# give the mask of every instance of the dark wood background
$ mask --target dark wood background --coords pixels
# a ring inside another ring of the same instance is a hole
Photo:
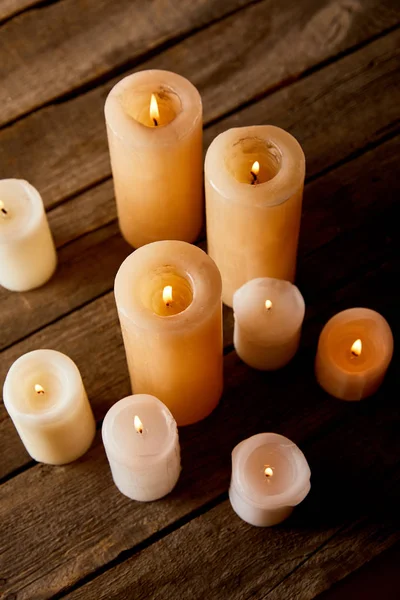
[[[348,583],[352,598],[399,598],[398,562],[400,479],[399,393],[395,358],[378,395],[359,403],[343,403],[327,396],[314,381],[313,364],[318,336],[324,323],[339,310],[357,305],[376,309],[388,319],[398,340],[398,226],[400,110],[400,3],[396,0],[223,0],[113,0],[0,0],[0,177],[27,178],[43,195],[61,261],[55,277],[42,289],[18,295],[0,289],[0,381],[16,358],[34,348],[53,348],[68,354],[80,367],[99,425],[110,405],[130,392],[125,359],[112,290],[116,270],[131,250],[121,238],[117,224],[103,114],[104,99],[117,80],[135,70],[153,68],[171,69],[189,78],[200,90],[204,104],[205,149],[216,134],[232,126],[269,123],[288,129],[302,144],[308,161],[297,280],[308,307],[301,348],[294,361],[282,371],[269,374],[255,372],[240,362],[232,347],[232,311],[225,310],[225,392],[219,408],[204,422],[180,430],[184,472],[173,494],[153,504],[138,504],[121,495],[113,485],[99,433],[90,451],[76,463],[58,468],[34,463],[24,449],[2,404],[0,408],[1,460],[0,516],[1,536],[0,594],[4,600],[67,599],[102,600],[148,598],[309,600],[361,567],[361,571],[333,587],[325,598],[345,598]],[[255,529],[236,518],[227,499],[231,449],[243,438],[268,429],[291,437],[307,455],[312,471],[312,491],[290,520],[272,529]],[[369,597],[377,576],[379,592]]]

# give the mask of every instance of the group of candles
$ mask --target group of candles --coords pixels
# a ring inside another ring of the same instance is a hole
[[[306,161],[300,145],[290,134],[274,126],[235,128],[220,134],[211,144],[205,159],[205,183],[208,255],[193,244],[201,230],[203,214],[202,117],[201,97],[195,87],[181,76],[163,71],[145,71],[126,77],[112,89],[106,101],[105,112],[119,221],[123,237],[137,249],[122,264],[115,279],[115,297],[134,394],[112,405],[104,420],[101,434],[115,484],[127,497],[145,502],[161,498],[172,490],[180,475],[180,452],[177,426],[192,424],[208,416],[219,403],[223,388],[222,301],[234,310],[234,344],[239,357],[252,368],[267,370],[280,369],[294,357],[299,345],[306,304],[294,281]],[[4,386],[4,403],[29,454],[37,461],[56,465],[74,461],[90,447],[95,433],[95,421],[78,368],[67,356],[52,350],[37,350],[20,357],[10,368]],[[265,526],[282,522],[310,490],[310,470],[303,454],[295,444],[279,434],[261,433],[241,442],[232,452],[231,504],[238,515],[251,524]],[[334,316],[323,329],[319,340],[315,366],[317,380],[329,394],[345,400],[359,400],[374,393],[382,381],[394,351],[391,331],[383,316],[369,309],[353,308]],[[43,285],[56,269],[56,253],[40,194],[23,180],[0,180],[0,284],[13,291],[25,291]]]

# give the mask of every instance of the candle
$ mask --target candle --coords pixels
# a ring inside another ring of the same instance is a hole
[[[23,355],[12,365],[5,380],[3,394],[5,406],[27,451],[35,461],[56,465],[65,464],[77,459],[89,449],[95,434],[95,422],[78,367],[70,358],[59,352],[52,350],[36,350]]]
[[[207,152],[205,163],[206,204],[208,251],[221,271],[223,286],[223,302],[232,307],[233,293],[249,280],[259,277],[271,277],[294,281],[305,171],[304,154],[298,142],[287,131],[269,125],[231,129],[219,135],[212,143]]]
[[[42,198],[36,189],[26,181],[15,179],[0,180],[0,285],[12,291],[26,291],[43,285],[53,274],[56,267],[57,259],[55,247],[46,217]]]
[[[180,451],[177,427],[176,423],[167,407],[155,397],[147,394],[139,394],[124,398],[112,406],[104,420],[102,430],[103,442],[115,484],[122,493],[132,499],[140,501],[151,501],[156,500],[171,492],[179,477],[181,469],[180,462]]]
[[[119,220],[121,231],[128,243],[135,247],[159,240],[172,239],[194,242],[201,230],[203,218],[202,131],[202,109],[201,98],[196,88],[186,79],[174,73],[158,70],[138,72],[123,79],[114,86],[106,100],[105,111],[110,153]]]
[[[134,393],[149,393],[157,397],[168,406],[179,426],[193,423],[207,416],[216,406],[222,393],[223,381],[222,377],[223,359],[221,283],[219,271],[213,261],[198,247],[179,241],[160,241],[143,247],[135,251],[124,261],[117,274],[115,284],[115,297],[123,335],[129,370]]]
[[[378,313],[372,310],[364,308],[352,308],[339,313],[329,320],[322,331],[319,340],[315,366],[316,376],[319,383],[329,394],[343,400],[353,401],[362,399],[375,393],[381,384],[391,360],[393,352],[393,338],[391,330],[386,320]]]
[[[246,283],[233,294],[234,324],[234,345],[237,353],[242,360],[251,367],[262,370],[272,370],[280,368],[287,364],[293,357],[297,351],[299,345],[305,310],[304,299],[296,286],[287,281],[270,278],[257,278]]]
[[[293,507],[300,503],[307,495],[310,489],[310,470],[304,455],[294,443],[284,436],[272,433],[262,433],[253,436],[243,441],[235,447],[232,453],[232,475],[229,493],[231,505],[240,518],[252,525],[259,526],[271,526],[280,523],[292,513]]]

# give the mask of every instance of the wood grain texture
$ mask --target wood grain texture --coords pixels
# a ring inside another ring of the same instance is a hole
[[[159,503],[150,505],[133,503],[120,495],[112,483],[104,453],[99,438],[91,451],[75,464],[58,468],[38,465],[8,481],[0,490],[2,511],[0,521],[6,532],[15,524],[12,537],[3,535],[7,545],[4,556],[4,593],[18,593],[18,600],[47,597],[114,559],[123,552],[141,543],[156,532],[211,501],[227,489],[230,470],[230,451],[240,440],[261,430],[275,430],[302,444],[307,438],[320,435],[344,420],[358,423],[360,404],[334,401],[318,388],[313,375],[313,363],[317,336],[325,320],[343,306],[356,305],[368,294],[368,305],[380,309],[391,323],[397,310],[396,297],[391,295],[390,284],[399,265],[389,260],[383,268],[380,260],[372,270],[363,266],[349,284],[337,291],[334,269],[336,250],[329,259],[322,251],[318,257],[331,275],[330,289],[325,278],[321,292],[323,308],[316,305],[305,327],[301,352],[286,370],[268,374],[252,371],[231,352],[225,359],[225,387],[223,400],[211,417],[196,425],[182,429],[180,433],[183,459],[183,474],[176,491]],[[123,349],[109,295],[36,334],[43,347],[51,339],[54,347],[67,353],[78,363],[98,418],[119,398],[129,392]],[[377,407],[393,420],[397,414],[390,409],[397,402],[389,380],[378,395],[361,406],[370,408],[368,419],[374,418]],[[19,354],[31,346],[27,340],[4,353],[4,362],[14,352]],[[20,553],[20,548],[46,548],[47,561],[44,565],[41,556],[30,551]],[[342,265],[347,270],[349,262],[359,263],[358,253]],[[360,243],[360,253],[368,252],[370,233],[363,247]],[[394,441],[385,434],[386,448]],[[396,447],[388,460],[397,460]],[[360,241],[357,235],[354,242],[357,247]],[[320,285],[317,279],[312,286]],[[393,221],[393,213],[387,216]]]
[[[391,35],[395,40],[377,42],[371,47],[357,53],[335,65],[268,98],[268,109],[264,107],[265,114],[269,114],[275,123],[292,130],[301,142],[307,157],[308,176],[314,176],[318,171],[344,159],[353,149],[377,140],[383,135],[396,127],[394,116],[400,103],[400,85],[395,85],[400,76],[393,77],[393,69],[398,61],[395,42],[400,40],[400,32]],[[107,181],[55,208],[48,217],[58,245],[69,245],[59,251],[60,266],[51,282],[41,289],[18,295],[0,289],[1,312],[0,317],[0,348],[4,348],[26,335],[112,289],[115,274],[122,261],[131,250],[119,235],[115,224],[116,212],[111,182]],[[358,212],[369,204],[372,211],[375,197],[369,193],[373,179],[363,180],[362,173],[365,167],[362,161],[358,170],[354,166],[353,183],[359,177],[362,192],[358,192],[358,184],[352,183],[352,200],[341,203],[340,176],[336,182],[335,195],[322,211],[319,196],[325,193],[323,183],[318,193],[305,193],[303,230],[323,237],[320,243],[325,243],[355,218]],[[387,165],[388,177],[392,177],[398,142],[394,142],[385,153],[377,156],[377,165],[382,161]],[[376,165],[372,164],[374,179],[378,178],[375,194],[384,196],[388,203],[394,199]],[[209,142],[220,128],[219,124],[207,129],[206,136]],[[354,130],[354,108],[357,104],[357,118],[366,125]],[[330,71],[333,79],[342,83],[333,88],[324,71]],[[352,149],[343,138],[351,131]],[[318,247],[311,235],[308,250]],[[264,112],[258,109],[253,122],[258,118],[262,119]],[[375,57],[375,66],[368,68],[371,56]],[[20,315],[17,322],[11,318],[15,310]],[[338,115],[336,125],[332,125],[332,114]],[[398,189],[394,180],[389,189]],[[355,74],[351,79],[347,73]],[[249,122],[245,117],[241,123]],[[102,231],[94,231],[102,226]]]
[[[226,0],[222,2],[209,2],[205,0],[195,0],[185,3],[183,8],[172,0],[151,0],[144,3],[139,0],[64,0],[48,6],[41,11],[40,17],[33,11],[28,11],[3,25],[1,35],[8,60],[0,62],[0,76],[3,84],[0,93],[1,118],[0,124],[4,124],[44,104],[52,101],[85,85],[98,81],[110,72],[127,63],[133,64],[159,47],[179,38],[247,4],[249,0]]]
[[[189,78],[199,89],[203,98],[205,124],[237,108],[238,98],[244,103],[277,87],[282,82],[298,77],[302,71],[357,44],[397,22],[396,2],[362,2],[356,11],[347,9],[354,4],[347,1],[324,3],[325,11],[316,0],[299,3],[287,1],[278,3],[266,2],[250,7],[214,26],[169,49],[158,56],[140,65],[140,69],[160,68],[173,70]],[[27,179],[41,191],[47,208],[111,176],[103,112],[106,95],[122,74],[106,84],[70,100],[47,107],[0,132],[0,170],[3,177],[21,177]],[[377,116],[378,129],[389,125],[384,115],[388,107],[380,105],[379,94],[388,87],[393,98],[388,115],[389,120],[398,101],[398,59],[388,60],[388,53],[395,52],[400,44],[397,36],[372,44],[367,52],[348,57],[327,69],[324,80],[310,78],[288,88],[288,93],[281,92],[259,104],[257,114],[241,112],[234,124],[246,125],[251,122],[278,124],[289,129],[294,125],[297,114],[304,107],[310,120],[314,112],[308,108],[318,101],[323,104],[325,95],[332,97],[331,79],[341,95],[343,90],[346,96],[338,116],[338,122],[351,118],[354,105],[351,96],[361,89],[366,104],[371,94],[375,103],[364,122],[363,128]],[[243,55],[238,32],[243,25],[246,29],[247,40],[257,40],[257,52],[250,53],[254,65],[250,74],[239,58]],[[225,125],[206,132],[206,146]],[[315,121],[312,131],[313,135],[324,132]],[[337,32],[328,45],[326,27],[331,32]],[[320,11],[331,16],[324,27]],[[347,139],[340,151],[341,156],[350,148]],[[342,20],[348,24],[345,34],[340,33]],[[305,16],[293,15],[293,10],[304,11]],[[349,73],[356,77],[358,84],[349,81]],[[212,56],[214,60],[204,60],[204,56]],[[326,105],[326,109],[332,111],[336,107]],[[360,143],[356,135],[354,147]],[[295,46],[294,38],[302,40]],[[330,138],[319,136],[327,142]]]
[[[162,600],[179,597],[241,600],[245,598],[278,600],[284,598],[307,600],[399,540],[400,532],[396,527],[397,504],[400,497],[400,473],[398,467],[400,444],[394,429],[399,423],[400,413],[397,400],[386,397],[379,407],[374,399],[355,406],[353,415],[345,417],[342,423],[328,433],[324,432],[313,442],[302,444],[312,471],[312,492],[289,521],[276,528],[266,529],[250,527],[235,515],[227,501],[186,525],[66,597],[70,600],[149,598],[155,595]],[[296,587],[289,585],[292,577],[301,583]],[[371,468],[374,473],[374,486],[371,486]],[[369,447],[372,455],[364,451],[365,446]]]

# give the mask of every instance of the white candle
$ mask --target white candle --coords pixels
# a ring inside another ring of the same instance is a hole
[[[124,398],[111,407],[104,420],[102,430],[103,442],[115,484],[120,491],[129,498],[140,501],[151,501],[156,500],[171,492],[177,482],[181,471],[179,442],[176,422],[167,407],[155,397],[147,394],[138,394]]]
[[[223,381],[223,358],[221,276],[215,264],[207,254],[197,247],[181,241],[160,241],[145,246],[132,253],[121,265],[115,280],[115,295],[124,341],[133,393],[151,393],[167,405],[179,425],[188,425],[206,417],[216,407],[222,393]]]
[[[272,433],[263,433],[253,436],[243,441],[235,447],[232,453],[232,475],[229,496],[233,508],[240,518],[252,525],[259,526],[269,526],[278,524],[289,516],[292,512],[294,507],[304,499],[310,490],[310,470],[304,455],[294,443],[284,436]]]
[[[352,308],[341,312],[330,319],[320,335],[315,366],[316,376],[319,383],[329,394],[343,400],[353,401],[360,400],[375,393],[382,383],[393,354],[393,336],[387,321],[378,313],[372,310],[363,308]]]
[[[202,131],[202,104],[199,92],[188,80],[174,73],[160,70],[149,70],[132,74],[118,82],[110,92],[105,105],[105,114],[119,221],[121,231],[127,242],[136,248],[148,243],[165,239],[173,239],[194,242],[202,227],[204,206],[203,198]]]
[[[272,277],[294,281],[305,172],[305,160],[303,151],[296,139],[287,132],[277,127],[266,125],[231,129],[224,132],[214,139],[207,152],[205,163],[205,183],[208,251],[220,270],[223,283],[223,302],[231,307],[233,293],[249,280],[259,277]]]
[[[52,350],[36,350],[23,355],[12,365],[5,380],[3,394],[5,406],[14,424],[27,451],[35,461],[56,465],[65,464],[76,459],[86,452],[92,443],[95,433],[95,422],[79,370],[73,361],[62,353]]]
[[[56,251],[46,216],[42,199],[37,190],[26,181],[15,179],[0,180],[0,285],[12,291],[26,291],[41,286],[51,277],[55,270],[57,262]]]
[[[237,354],[245,363],[254,368],[262,370],[273,370],[284,366],[293,358],[299,346],[302,324],[304,319],[305,309],[304,299],[296,286],[287,281],[270,278],[257,278],[248,282],[235,292],[233,298],[234,320],[234,343]]]

